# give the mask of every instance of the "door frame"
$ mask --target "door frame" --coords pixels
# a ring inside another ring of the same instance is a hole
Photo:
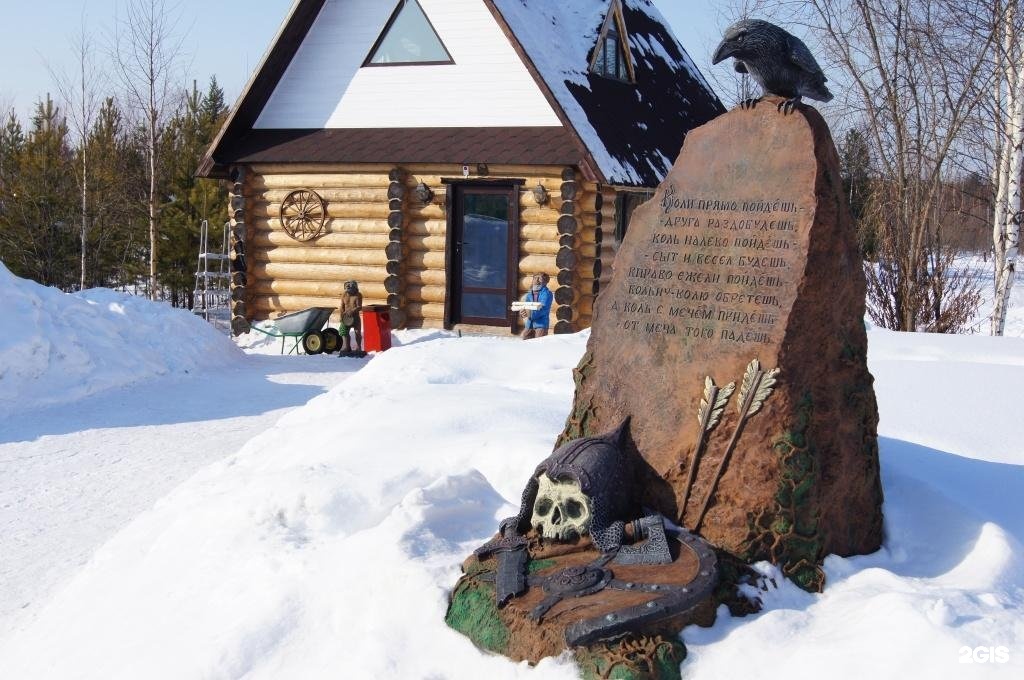
[[[446,236],[445,259],[446,287],[443,324],[445,329],[451,329],[455,323],[468,323],[479,325],[507,326],[511,331],[515,331],[515,316],[511,309],[506,309],[505,324],[479,320],[463,321],[455,304],[457,299],[461,303],[462,276],[459,243],[455,238],[462,228],[462,212],[461,201],[457,200],[465,190],[484,190],[490,193],[507,193],[510,199],[509,234],[507,261],[507,294],[510,301],[518,299],[519,264],[520,254],[520,194],[526,178],[506,178],[490,180],[475,179],[471,180],[442,178],[442,184],[446,186]]]

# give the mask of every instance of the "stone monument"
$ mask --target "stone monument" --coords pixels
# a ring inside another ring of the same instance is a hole
[[[836,150],[826,125],[815,109],[802,107],[784,116],[779,98],[766,98],[761,105],[733,111],[689,133],[677,162],[652,199],[636,210],[615,260],[612,281],[598,296],[588,349],[575,371],[576,391],[571,413],[553,454],[528,482],[520,515],[503,523],[498,536],[467,560],[447,620],[482,647],[530,662],[572,646],[586,677],[601,677],[619,667],[617,678],[676,678],[683,653],[674,634],[690,623],[707,623],[735,585],[721,564],[770,560],[801,587],[815,592],[825,586],[820,564],[826,554],[864,554],[880,548],[882,535],[881,492],[877,451],[877,406],[866,362],[865,281],[853,227],[844,198]],[[614,497],[586,492],[604,473],[566,469],[567,460],[594,466],[597,458],[580,457],[582,441],[618,447],[605,466],[618,481]],[[547,519],[556,511],[588,519],[597,498],[606,516],[589,527],[554,532]],[[665,606],[664,611],[618,628],[609,624],[632,608]],[[702,602],[687,600],[685,611],[654,598],[651,589],[701,596]],[[660,544],[662,558],[630,567],[622,552],[651,553]],[[553,601],[550,616],[529,616]],[[566,592],[579,601],[565,605]]]
[[[826,554],[865,554],[879,549],[882,537],[881,492],[877,451],[877,406],[866,360],[865,281],[854,229],[843,194],[838,157],[826,123],[812,107],[780,116],[774,97],[748,111],[735,110],[690,133],[677,162],[651,201],[637,208],[616,258],[612,282],[599,298],[587,351],[576,371],[577,391],[562,441],[611,428],[625,415],[632,416],[631,444],[646,463],[641,484],[644,504],[693,529],[717,546],[749,561],[771,559],[802,587],[819,591],[824,583],[818,565]],[[776,384],[764,403],[742,403],[758,395],[743,382],[767,377]]]

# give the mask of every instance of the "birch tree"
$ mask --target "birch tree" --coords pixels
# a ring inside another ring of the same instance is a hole
[[[83,14],[81,29],[78,35],[73,39],[71,49],[75,62],[73,73],[50,71],[64,104],[65,116],[78,143],[76,169],[80,200],[79,230],[80,256],[79,289],[86,288],[88,239],[89,235],[89,209],[88,202],[90,175],[90,153],[88,140],[103,98],[101,92],[106,78],[96,59],[96,46],[86,30],[86,22]]]
[[[181,92],[176,86],[181,76],[180,61],[182,50],[182,39],[178,30],[180,11],[176,5],[171,5],[165,0],[124,0],[123,15],[118,22],[114,38],[113,53],[116,72],[121,82],[127,104],[139,118],[145,131],[148,188],[147,203],[149,234],[149,297],[155,300],[158,296],[157,253],[159,237],[159,198],[158,187],[161,158],[162,139],[168,120],[177,107]]]
[[[1016,272],[1016,262],[1019,252],[1020,229],[1024,216],[1021,184],[1024,173],[1024,49],[1023,8],[1020,0],[995,0],[995,16],[999,38],[995,62],[995,73],[993,117],[995,136],[993,182],[996,192],[993,214],[993,235],[995,296],[991,322],[991,333],[998,336],[1004,333],[1007,313]]]

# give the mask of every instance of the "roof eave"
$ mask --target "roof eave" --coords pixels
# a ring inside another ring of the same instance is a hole
[[[249,128],[254,124],[267,100],[273,92],[323,6],[327,0],[294,0],[292,6],[258,65],[250,77],[224,123],[203,158],[196,173],[197,177],[212,178],[227,178],[227,168],[217,162],[217,154],[223,144],[235,130],[236,125],[246,122]],[[294,28],[303,34],[291,44],[282,44],[282,39]],[[275,68],[267,69],[272,62]],[[253,98],[261,100],[257,105]],[[305,25],[296,26],[297,22]]]

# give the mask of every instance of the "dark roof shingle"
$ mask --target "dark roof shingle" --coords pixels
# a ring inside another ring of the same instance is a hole
[[[406,128],[291,130],[251,130],[239,139],[224,148],[221,153],[233,163],[383,163],[406,164],[420,163],[566,165],[578,165],[582,159],[580,150],[571,134],[563,128],[549,127],[520,127],[516,128]]]

